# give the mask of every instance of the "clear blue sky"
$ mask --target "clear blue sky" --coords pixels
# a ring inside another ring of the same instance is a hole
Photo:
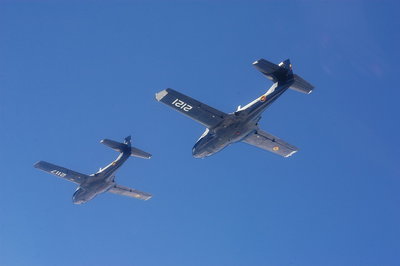
[[[399,53],[400,5],[395,1],[306,1],[302,2],[272,1],[195,1],[161,2],[61,1],[1,1],[0,6],[0,159],[1,173],[0,206],[0,265],[136,265],[145,266],[228,265],[307,266],[400,265],[400,202]],[[299,152],[288,159],[239,143],[207,159],[196,159],[191,156],[191,148],[204,130],[202,126],[154,100],[155,92],[171,87],[226,112],[231,112],[262,94],[272,84],[253,68],[251,63],[261,57],[277,63],[287,58],[292,60],[294,71],[315,85],[316,89],[310,96],[289,90],[266,111],[260,124],[262,128],[300,148]],[[92,173],[115,158],[117,153],[98,143],[103,138],[121,140],[131,133],[134,145],[153,154],[152,160],[129,159],[116,176],[119,183],[152,193],[155,197],[146,202],[107,193],[82,206],[73,205],[71,199],[76,185],[34,169],[32,165],[39,160],[45,160],[85,173]]]

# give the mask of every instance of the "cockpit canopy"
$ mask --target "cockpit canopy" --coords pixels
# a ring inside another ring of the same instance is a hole
[[[209,130],[207,127],[206,129],[200,137],[199,139],[200,139],[207,135],[209,131]]]
[[[211,133],[209,129],[210,128],[206,128],[206,129],[203,133],[198,140],[198,141],[203,138],[207,136],[207,138],[211,138],[215,136],[215,133],[211,131]]]

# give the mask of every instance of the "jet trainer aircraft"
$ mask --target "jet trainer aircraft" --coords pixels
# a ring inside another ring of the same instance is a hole
[[[151,198],[151,194],[146,193],[127,187],[119,185],[115,183],[115,173],[130,156],[133,156],[146,159],[150,159],[152,155],[141,150],[131,146],[131,137],[129,136],[125,138],[125,143],[120,143],[112,140],[106,139],[101,140],[101,143],[121,153],[118,158],[105,167],[100,169],[97,173],[89,175],[79,173],[47,162],[41,161],[37,162],[34,167],[62,178],[75,183],[79,185],[73,196],[73,204],[80,204],[85,203],[102,193],[109,192],[126,196],[133,197],[138,199],[147,200]]]
[[[202,158],[212,155],[233,143],[241,141],[249,144],[285,157],[289,157],[298,150],[295,146],[291,145],[280,139],[260,129],[258,125],[262,112],[289,88],[307,94],[311,93],[314,87],[309,83],[297,75],[292,73],[292,65],[288,59],[277,65],[264,59],[261,59],[253,63],[258,70],[274,83],[266,93],[243,107],[239,106],[235,112],[227,114],[172,89],[166,89],[156,93],[156,99],[200,123],[207,128],[192,149],[193,156],[197,158]]]

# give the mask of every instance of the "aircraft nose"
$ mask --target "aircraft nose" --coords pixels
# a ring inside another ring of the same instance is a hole
[[[194,153],[193,156],[195,158],[204,158],[204,156],[203,155],[198,153]]]
[[[199,157],[198,149],[197,151],[196,147],[193,147],[192,152],[193,157],[198,158],[199,158],[198,155]]]
[[[79,187],[78,188],[73,195],[72,200],[74,204],[82,204],[86,202],[85,197],[85,190],[83,188]]]
[[[198,158],[203,158],[207,156],[206,152],[201,149],[197,148],[199,147],[194,146],[192,150],[192,153],[193,157]]]
[[[73,198],[73,203],[79,205],[85,203],[85,201],[81,199],[79,199]]]
[[[82,204],[86,202],[84,198],[85,197],[83,197],[80,195],[74,195],[72,198],[73,203],[78,205]]]

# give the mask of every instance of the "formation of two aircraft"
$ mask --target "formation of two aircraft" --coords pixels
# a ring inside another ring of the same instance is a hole
[[[308,94],[312,92],[313,86],[299,76],[293,73],[290,61],[286,60],[277,65],[264,59],[260,59],[252,64],[274,83],[267,92],[243,107],[239,106],[235,112],[227,114],[171,89],[164,90],[156,94],[157,100],[186,115],[205,126],[206,129],[194,146],[192,152],[194,157],[201,158],[212,155],[233,143],[241,141],[285,157],[291,156],[299,149],[260,129],[258,125],[262,112],[289,88]],[[132,146],[130,136],[122,143],[106,139],[100,142],[119,152],[118,158],[94,174],[89,175],[83,174],[43,161],[38,162],[33,166],[79,185],[73,196],[73,203],[81,204],[93,199],[96,195],[106,192],[147,200],[151,198],[150,194],[116,184],[115,179],[115,173],[130,156],[149,159],[152,155]]]

